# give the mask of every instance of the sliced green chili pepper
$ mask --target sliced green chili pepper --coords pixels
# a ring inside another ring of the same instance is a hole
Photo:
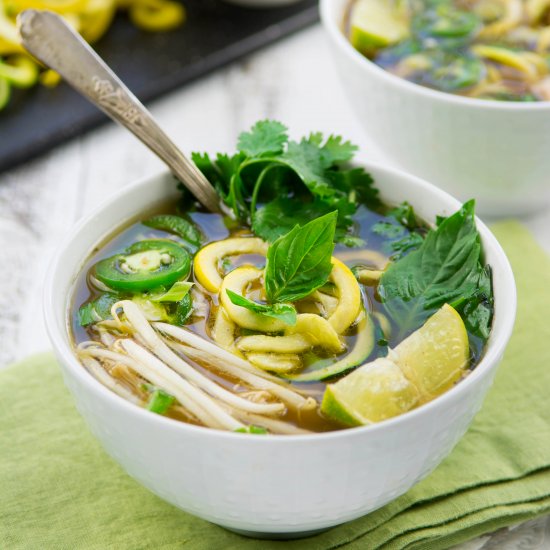
[[[144,240],[136,243],[120,253],[100,261],[95,266],[95,275],[102,282],[113,289],[127,291],[139,291],[148,290],[162,285],[167,287],[188,275],[190,270],[190,257],[188,252],[176,243],[166,240]]]

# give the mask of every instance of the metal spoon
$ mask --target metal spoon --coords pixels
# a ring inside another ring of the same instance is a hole
[[[17,21],[23,45],[35,58],[56,71],[74,88],[114,120],[124,126],[165,162],[174,174],[193,194],[210,211],[220,211],[219,198],[215,190],[194,164],[183,154],[158,125],[150,113],[85,41],[60,17],[52,12],[29,9],[19,14]]]

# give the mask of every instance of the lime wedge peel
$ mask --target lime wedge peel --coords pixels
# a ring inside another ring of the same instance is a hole
[[[388,0],[359,0],[354,5],[350,15],[349,28],[349,37],[353,46],[360,51],[367,54],[379,48],[394,44],[406,38],[409,33],[406,22],[392,6]]]
[[[388,356],[366,364],[326,388],[321,409],[326,416],[343,424],[354,426],[374,423],[399,415],[433,399],[453,386],[464,374],[469,362],[469,347],[468,336],[463,322],[459,314],[450,305],[445,305],[429,318],[424,325],[389,352]]]

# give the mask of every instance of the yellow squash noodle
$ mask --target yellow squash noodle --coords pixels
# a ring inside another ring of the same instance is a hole
[[[46,86],[51,87],[56,85],[60,78],[54,71],[45,70],[39,75],[39,66],[36,61],[26,54],[21,45],[15,21],[18,14],[27,9],[48,10],[59,14],[90,43],[98,41],[107,31],[113,22],[117,9],[126,9],[134,25],[143,30],[157,32],[172,30],[182,25],[185,19],[185,9],[181,3],[171,0],[0,0],[0,77],[2,81],[0,93],[0,110],[6,106],[10,86],[27,87],[39,82]],[[17,58],[5,60],[16,54]]]
[[[209,292],[218,292],[222,284],[222,278],[219,267],[225,258],[243,254],[253,254],[266,255],[268,246],[262,239],[256,238],[231,238],[211,243],[199,250],[194,259],[194,270],[195,276],[199,283]]]
[[[493,23],[486,26],[480,31],[479,36],[485,38],[493,37],[501,35],[508,31],[518,24],[521,20],[523,12],[523,8],[521,0],[501,0],[504,6],[504,16]]]
[[[302,363],[300,356],[295,354],[275,353],[262,353],[254,352],[247,355],[247,359],[253,364],[265,370],[273,372],[286,373],[291,372],[301,367]]]
[[[185,20],[185,10],[181,3],[170,0],[134,0],[129,6],[129,14],[130,18],[135,25],[145,30],[153,32],[161,32],[171,30],[180,26]]]

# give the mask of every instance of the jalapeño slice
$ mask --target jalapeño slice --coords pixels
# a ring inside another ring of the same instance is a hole
[[[177,281],[188,276],[190,269],[190,257],[187,251],[176,243],[166,240],[144,240],[135,243],[120,253],[100,261],[95,266],[95,276],[103,283],[113,289],[124,291],[142,291],[151,289],[162,285],[168,287]]]

